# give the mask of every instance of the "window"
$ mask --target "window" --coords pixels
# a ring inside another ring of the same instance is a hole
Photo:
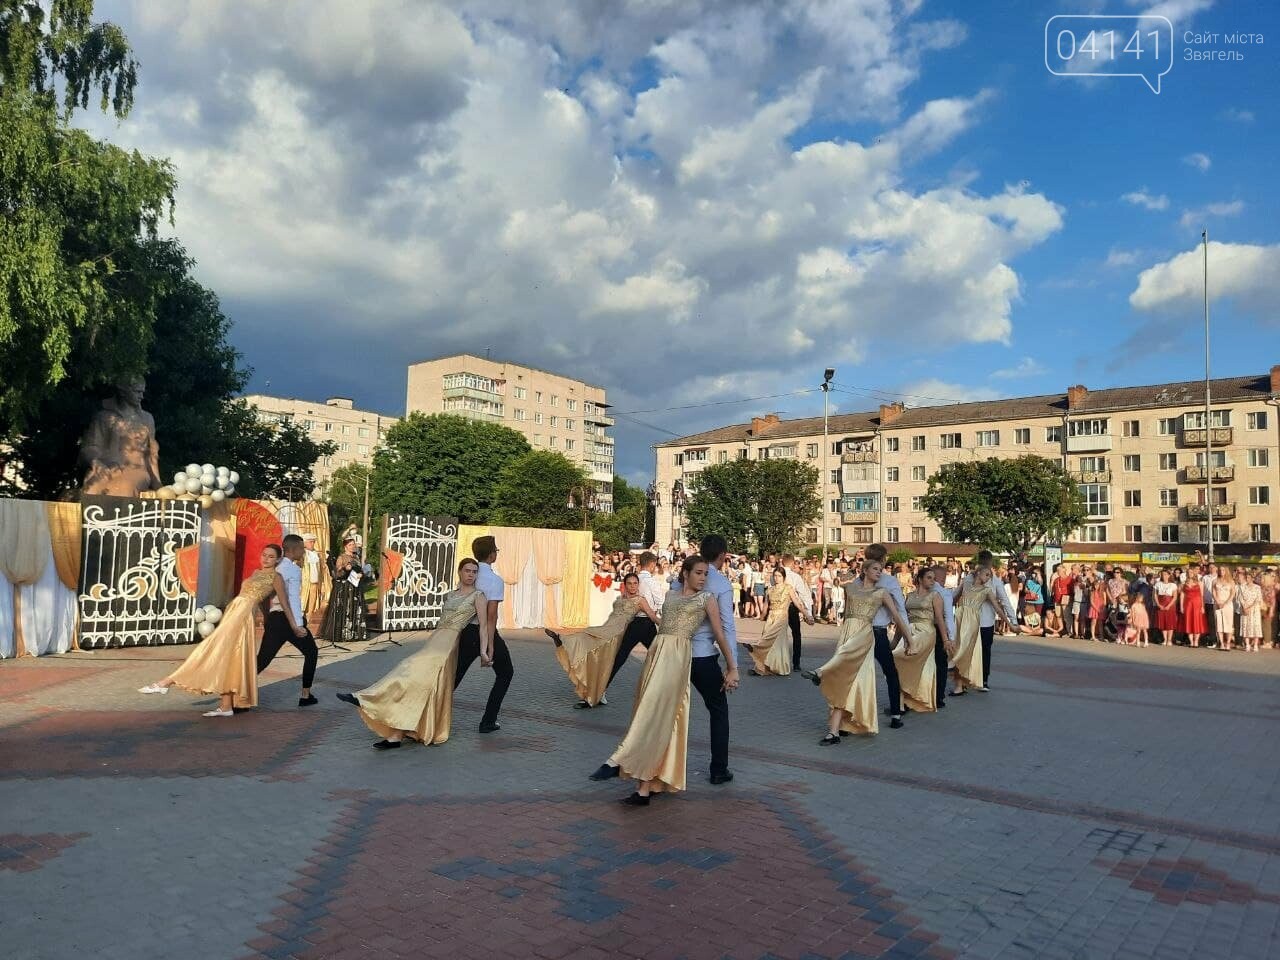
[[[838,513],[842,512],[842,508],[844,505],[841,499],[834,499],[830,501],[830,512],[834,513]],[[852,506],[847,508],[851,510]]]
[[[705,449],[689,450],[685,451],[685,463],[702,462],[706,462],[708,458],[708,451]]]
[[[1132,437],[1136,438],[1141,436],[1139,420],[1126,420],[1123,422],[1122,435],[1125,437]]]
[[[571,398],[567,400],[567,406],[568,410],[573,411],[577,411],[578,400]]]
[[[900,540],[898,527],[886,527],[885,538],[886,542],[895,543]]]
[[[550,406],[557,407],[559,399],[558,396],[554,394],[550,396]]]
[[[1163,471],[1173,471],[1177,469],[1177,453],[1161,453],[1159,456],[1159,469]]]
[[[859,489],[865,484],[868,488],[875,485],[877,468],[873,465],[857,464],[849,464],[843,466],[837,473],[847,489]]]
[[[1179,528],[1177,524],[1165,524],[1160,526],[1160,542],[1165,543],[1174,543],[1179,542]]]
[[[583,410],[584,414],[594,414],[595,410],[595,404],[591,401],[584,401],[583,406]]]
[[[543,413],[539,411],[535,411],[534,418],[534,422],[537,424],[542,424],[544,421],[544,417]]]
[[[885,438],[883,442],[886,452],[899,452],[899,438],[895,437]]]
[[[680,453],[676,453],[673,458],[673,462],[675,466],[682,466],[684,462],[684,455]]]
[[[1267,429],[1268,421],[1266,411],[1246,413],[1246,429],[1250,431],[1261,431]]]
[[[541,391],[535,391],[535,403],[543,403],[543,395]]]
[[[1215,543],[1223,543],[1229,541],[1229,524],[1214,524],[1214,531],[1213,535]],[[1209,537],[1208,524],[1198,524],[1199,542],[1207,542]]]
[[[1140,472],[1141,468],[1141,456],[1136,454],[1124,455],[1124,468],[1125,472]]]
[[[327,421],[324,425],[324,432],[327,433],[332,432],[333,428],[333,424]]]
[[[885,497],[885,509],[889,512],[898,512],[899,508],[899,498],[896,496]]]
[[[1031,444],[1031,432],[1030,428],[1014,428],[1014,443],[1021,445]]]
[[[808,527],[806,530],[806,542],[811,543],[816,543],[818,540],[818,528],[814,527]]]
[[[1087,418],[1089,419],[1071,420],[1068,424],[1068,435],[1073,437],[1078,436],[1093,436],[1104,435],[1109,432],[1109,420],[1105,418]]]
[[[339,443],[339,448],[340,452],[350,452],[350,443],[346,442]]]
[[[719,451],[717,455],[717,463],[724,463],[728,462],[728,451]]]
[[[566,419],[564,422],[565,429],[571,431],[576,429],[576,421],[572,419]]]
[[[1250,505],[1269,505],[1270,501],[1269,496],[1269,486],[1251,486],[1248,492]]]
[[[322,465],[327,467],[333,465],[333,460],[332,456],[325,456],[321,458]]]
[[[819,447],[818,443],[811,443],[806,445],[806,456],[811,459],[816,459],[818,455]]]
[[[1178,427],[1179,418],[1175,417],[1162,418],[1157,421],[1157,434],[1161,436],[1171,436],[1176,435]]]
[[[887,467],[885,473],[886,482],[898,482],[899,478],[899,467]]]
[[[1128,489],[1124,491],[1124,505],[1127,507],[1141,507],[1141,490]]]
[[[1209,464],[1213,467],[1223,467],[1227,466],[1226,455],[1224,451],[1210,451]],[[1197,467],[1203,467],[1205,464],[1205,452],[1197,452],[1195,458]]]
[[[492,393],[499,393],[498,384],[490,378],[470,373],[446,374],[442,379],[442,385],[445,390],[467,388]]]
[[[1163,507],[1177,507],[1179,504],[1178,490],[1175,488],[1165,488],[1160,490],[1160,505]]]
[[[911,467],[911,477],[913,481],[922,481],[926,479],[926,468],[921,465]]]
[[[842,538],[841,532],[841,528],[837,527],[833,527],[829,529],[829,541],[833,543],[840,543]]]
[[[526,399],[527,395],[527,388],[517,386],[513,388],[513,399]]]
[[[568,451],[573,451],[575,448],[575,440],[571,438],[566,438],[565,443],[565,449]]]
[[[836,441],[831,444],[831,454],[834,456],[839,456],[842,451],[840,442]]]
[[[945,449],[961,448],[961,434],[957,432],[952,433],[945,433],[940,436],[940,446]]]
[[[369,451],[369,446],[366,444],[359,444],[357,447],[357,453],[361,455],[368,455]]]
[[[1125,541],[1131,543],[1142,543],[1142,527],[1139,525],[1125,525]]]
[[[1107,525],[1087,525],[1082,528],[1082,541],[1092,543],[1102,543],[1107,542]]]
[[[553,414],[550,418],[550,426],[554,427],[558,426],[559,417]]]
[[[1049,443],[1061,443],[1062,439],[1062,427],[1059,425],[1055,426],[1050,426],[1045,428],[1045,440]]]
[[[1085,502],[1088,516],[1093,517],[1104,517],[1110,515],[1109,494],[1109,486],[1104,484],[1080,484],[1078,488]]]
[[[911,510],[917,512],[923,511],[923,498],[920,496],[913,496],[911,499]]]
[[[1205,417],[1203,411],[1184,413],[1183,418],[1183,429],[1202,429],[1205,424]],[[1215,427],[1230,427],[1230,410],[1210,410],[1210,426]]]
[[[370,432],[369,428],[365,427],[360,427],[358,430],[358,436],[361,438],[367,438],[370,436]]]
[[[798,444],[787,444],[785,445],[776,445],[770,448],[769,459],[795,459],[798,453]]]
[[[1084,456],[1079,458],[1079,467],[1081,472],[1099,472],[1107,470],[1107,458],[1102,456]]]
[[[1269,450],[1265,448],[1251,448],[1246,451],[1246,462],[1247,466],[1253,468],[1269,466]]]
[[[1268,523],[1256,523],[1250,525],[1250,538],[1252,542],[1260,542],[1267,543],[1272,542],[1271,533],[1271,525]]]
[[[557,447],[557,437],[553,434],[549,439],[549,445],[552,449]]]
[[[998,447],[1000,443],[1000,434],[998,430],[977,431],[977,445],[981,447]]]
[[[523,409],[516,409],[514,412],[515,420],[521,422],[525,421],[526,417],[526,411]]]
[[[915,543],[923,543],[926,539],[926,528],[922,526],[913,526],[911,529],[911,540]]]
[[[853,528],[853,543],[866,544],[873,542],[873,528],[869,526],[862,526]]]
[[[351,427],[348,425],[343,425],[341,431],[343,435],[351,435]]]
[[[914,435],[912,438],[912,444],[911,449],[918,452],[926,449],[925,441],[926,439],[924,435]]]
[[[536,445],[542,445],[543,439],[541,434],[533,434],[533,443]]]

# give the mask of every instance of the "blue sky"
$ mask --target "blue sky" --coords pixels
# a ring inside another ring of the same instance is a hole
[[[406,362],[449,352],[484,352],[602,382],[620,414],[618,430],[618,471],[641,483],[652,470],[650,443],[773,410],[800,417],[821,410],[820,393],[757,399],[816,386],[826,365],[837,367],[839,409],[873,409],[881,398],[977,399],[1203,376],[1198,237],[1210,229],[1214,376],[1262,372],[1280,360],[1280,252],[1272,172],[1278,137],[1273,105],[1280,71],[1272,45],[1237,46],[1243,61],[1184,62],[1184,33],[1258,32],[1280,45],[1276,8],[1202,0],[1090,3],[1088,13],[1161,13],[1173,20],[1174,62],[1157,96],[1137,77],[1056,77],[1045,70],[1045,21],[1076,9],[1035,2],[624,0],[608,5],[502,0],[276,3],[265,0],[109,0],[98,9],[125,28],[142,61],[137,110],[123,125],[87,121],[114,141],[173,158],[180,180],[176,229],[235,323],[234,338],[256,370],[251,389],[318,399],[335,392],[381,412],[402,412]]]

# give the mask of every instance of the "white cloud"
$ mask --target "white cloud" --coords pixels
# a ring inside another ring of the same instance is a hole
[[[1192,208],[1185,210],[1180,219],[1180,225],[1185,228],[1202,227],[1207,219],[1235,216],[1243,212],[1244,208],[1244,201],[1236,200],[1237,201],[1211,203],[1199,208]]]
[[[1109,252],[1105,262],[1106,267],[1111,268],[1131,266],[1136,264],[1142,252],[1138,250],[1129,250],[1118,248],[1112,248]]]
[[[1182,158],[1183,162],[1188,165],[1193,167],[1202,172],[1206,172],[1210,169],[1212,162],[1209,156],[1201,152],[1194,152]]]
[[[1150,0],[1130,0],[1130,5],[1147,7],[1139,16],[1162,16],[1170,20],[1176,32],[1187,21],[1196,14],[1212,8],[1215,0],[1161,0],[1148,6]]]
[[[1127,193],[1120,198],[1126,202],[1136,206],[1140,206],[1150,211],[1162,211],[1168,208],[1170,199],[1165,195],[1151,195],[1145,187],[1140,190]]]
[[[1047,373],[1047,369],[1038,361],[1031,357],[1023,357],[1015,366],[994,371],[990,376],[996,379],[1017,379],[1038,376]]]
[[[950,403],[958,403],[993,400],[1001,398],[1001,393],[991,388],[953,383],[934,378],[927,378],[905,385],[900,392],[904,404],[911,407]]]
[[[1256,119],[1253,111],[1245,109],[1232,107],[1225,110],[1223,114],[1224,119],[1241,123],[1252,123]]]
[[[1211,241],[1208,245],[1209,287],[1211,300],[1230,299],[1267,323],[1275,324],[1280,314],[1280,244],[1268,246]],[[1147,311],[1193,309],[1204,300],[1204,251],[1199,246],[1141,272],[1129,302],[1134,308]]]

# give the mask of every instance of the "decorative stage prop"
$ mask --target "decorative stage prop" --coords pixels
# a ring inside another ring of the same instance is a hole
[[[506,586],[505,600],[500,609],[499,629],[548,627],[555,630],[585,627],[591,622],[589,618],[592,569],[591,556],[591,531],[575,531],[460,525],[458,529],[458,559],[471,555],[471,544],[476,537],[490,535],[495,537],[499,552],[494,568]],[[456,583],[456,572],[449,580]]]
[[[400,514],[384,516],[379,584],[379,610],[381,631],[432,629],[438,624],[444,596],[452,587],[458,547],[458,525],[456,519]]]
[[[77,591],[81,554],[80,504],[0,498],[0,598],[0,658],[64,653],[75,646],[77,623]]]
[[[197,638],[194,615],[197,605],[194,583],[184,583],[179,571],[179,554],[199,557],[197,543],[202,526],[198,502],[85,496],[82,503],[84,549],[80,585],[80,647],[91,648],[189,643]]]

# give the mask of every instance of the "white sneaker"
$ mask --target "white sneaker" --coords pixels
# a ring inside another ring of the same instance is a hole
[[[202,714],[202,716],[207,718],[230,717],[234,716],[234,710],[225,710],[215,709]]]
[[[153,683],[137,689],[140,694],[167,694],[169,690],[169,686],[164,686],[158,683]]]
[[[608,705],[607,697],[602,696],[597,705]]]

